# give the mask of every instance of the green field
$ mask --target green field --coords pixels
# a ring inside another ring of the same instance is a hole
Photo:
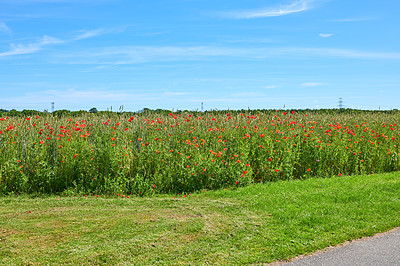
[[[0,194],[17,193],[42,193],[74,195],[91,194],[106,194],[147,195],[163,193],[190,193],[197,191],[240,186],[279,180],[288,180],[390,172],[400,170],[399,149],[400,112],[396,111],[374,112],[349,110],[295,111],[264,110],[243,112],[193,112],[165,113],[147,112],[136,114],[103,112],[98,114],[80,113],[73,115],[50,114],[25,116],[0,117]]]
[[[288,259],[349,240],[382,232],[400,225],[400,162],[399,135],[400,115],[398,111],[377,112],[349,110],[297,111],[257,111],[170,113],[149,111],[135,114],[104,112],[93,114],[82,112],[66,114],[17,114],[0,116],[0,263],[7,265],[36,264],[183,264],[259,264]]]
[[[46,197],[8,196],[0,198],[0,265],[34,265],[59,264],[90,265],[104,264],[123,265],[130,264],[143,265],[164,264],[171,265],[228,264],[260,264],[286,259],[311,252],[352,239],[370,235],[400,226],[400,172],[384,174],[273,182],[265,184],[258,184],[245,187],[198,193],[189,195],[141,197],[105,197],[88,196],[68,197],[50,196]]]

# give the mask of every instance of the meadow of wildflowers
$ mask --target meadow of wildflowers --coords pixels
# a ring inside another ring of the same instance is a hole
[[[230,112],[186,112],[163,114],[148,112],[133,115],[113,113],[96,114],[84,113],[79,116],[57,116],[49,114],[38,116],[0,116],[0,193],[114,193],[145,195],[152,193],[181,193],[225,187],[243,186],[255,182],[362,174],[387,172],[400,170],[399,155],[400,116],[398,112],[318,112],[268,111]]]

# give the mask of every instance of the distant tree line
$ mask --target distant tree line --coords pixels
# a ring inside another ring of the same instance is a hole
[[[99,111],[94,107],[86,111],[87,110],[73,111],[64,109],[62,110],[57,110],[51,113],[47,111],[27,110],[18,111],[14,109],[10,110],[0,109],[0,116],[19,116],[21,117],[50,115],[59,117],[70,116],[74,117],[86,114],[113,115],[118,114],[130,115],[145,114],[152,114],[167,115],[172,112],[176,114],[191,113],[197,113],[212,114],[225,113],[238,114],[242,113],[251,114],[256,114],[262,112],[283,111],[289,113],[296,112],[294,113],[321,114],[340,114],[345,113],[349,114],[370,113],[386,113],[391,114],[400,112],[398,109],[388,110],[363,110],[346,108],[338,109],[339,108],[331,109],[281,109],[277,110],[273,109],[255,109],[225,110],[221,110],[215,109],[202,112],[200,111],[178,110],[173,111],[165,109],[154,109],[144,108],[141,110],[133,112],[129,111]]]

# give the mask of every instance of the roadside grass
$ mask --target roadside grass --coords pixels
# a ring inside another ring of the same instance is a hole
[[[288,181],[252,185],[248,187],[203,192],[184,196],[162,195],[148,198],[94,197],[59,197],[55,196],[33,197],[27,195],[19,196],[4,196],[0,198],[0,264],[6,265],[35,264],[79,264],[83,265],[110,264],[179,264],[260,264],[289,259],[302,254],[307,254],[326,247],[391,229],[400,225],[400,172],[383,174]]]

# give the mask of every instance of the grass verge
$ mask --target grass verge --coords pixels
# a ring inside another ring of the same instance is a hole
[[[378,175],[340,177],[328,179],[311,179],[303,181],[284,181],[273,183],[253,185],[249,187],[200,193],[186,196],[161,196],[149,198],[60,197],[31,198],[27,196],[8,196],[0,198],[0,264],[8,264],[121,264],[226,264],[259,264],[288,259],[349,240],[370,235],[400,226],[400,172]]]

